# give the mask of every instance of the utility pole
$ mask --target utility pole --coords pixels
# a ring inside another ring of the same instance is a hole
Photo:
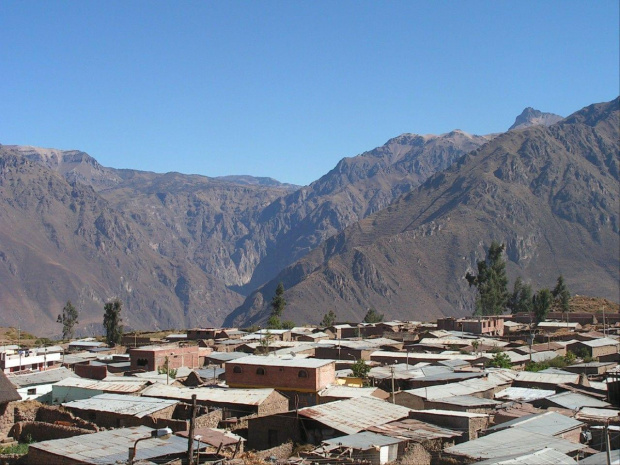
[[[395,371],[394,366],[391,366],[390,369],[391,373],[392,393],[392,403],[395,404]]]
[[[191,418],[188,439],[188,465],[194,465],[194,458],[193,449],[194,443],[195,423],[197,411],[197,398],[196,394],[192,394],[192,414]]]
[[[611,465],[611,449],[609,435],[609,421],[607,421],[604,428],[605,441],[606,445],[606,461],[607,465]]]

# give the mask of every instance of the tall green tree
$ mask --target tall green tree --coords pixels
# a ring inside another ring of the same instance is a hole
[[[533,309],[536,321],[537,324],[545,320],[548,312],[553,300],[552,294],[550,290],[546,288],[542,288],[536,293],[533,298]]]
[[[363,320],[364,323],[378,323],[383,321],[384,315],[379,313],[374,309],[370,308],[367,312]]]
[[[58,315],[57,322],[62,323],[63,327],[62,332],[62,336],[63,340],[72,339],[74,336],[74,329],[78,322],[78,313],[77,309],[73,305],[69,299],[63,308],[62,313]]]
[[[121,319],[122,304],[119,299],[115,299],[112,301],[105,303],[104,308],[104,315],[103,324],[106,335],[106,341],[108,345],[113,346],[120,345],[123,333],[122,318]]]
[[[513,314],[524,312],[530,312],[532,309],[532,300],[533,298],[531,285],[524,283],[519,276],[514,283],[513,291],[508,300],[507,307],[511,312]]]
[[[272,310],[271,314],[276,316],[281,317],[286,305],[286,302],[283,296],[285,291],[282,281],[277,286],[274,297],[272,299],[271,304]]]
[[[267,327],[271,329],[281,329],[282,327],[281,317],[286,306],[286,302],[283,295],[284,295],[285,290],[282,282],[280,282],[277,287],[273,298],[271,302],[271,313],[269,318],[267,322]]]
[[[320,323],[320,326],[324,327],[328,327],[332,326],[336,318],[335,311],[331,310],[323,316],[323,318]]]
[[[554,301],[558,306],[563,314],[568,312],[570,307],[569,304],[571,296],[570,292],[566,284],[562,275],[560,275],[557,279],[556,285],[552,292],[552,294]]]
[[[495,315],[503,313],[507,305],[509,294],[507,286],[508,280],[506,273],[506,265],[503,255],[505,245],[501,244],[496,241],[492,241],[485,260],[481,260],[477,262],[478,274],[474,275],[468,272],[466,278],[470,286],[475,286],[478,291],[478,295],[476,299],[476,309],[475,313],[479,315]]]

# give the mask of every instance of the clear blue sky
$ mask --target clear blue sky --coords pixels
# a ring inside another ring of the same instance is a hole
[[[29,1],[0,1],[0,143],[85,150],[106,166],[209,175],[245,174],[273,177],[284,182],[308,184],[333,168],[339,159],[371,149],[404,132],[441,133],[457,128],[479,134],[506,130],[526,105],[567,116],[587,104],[614,99],[619,93],[619,8],[617,0],[521,1],[255,1]]]

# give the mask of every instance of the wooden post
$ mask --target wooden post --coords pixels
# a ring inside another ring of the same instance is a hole
[[[188,439],[188,465],[194,465],[194,460],[193,449],[194,443],[195,425],[197,406],[197,398],[196,394],[192,394],[192,414],[190,422],[189,434]]]

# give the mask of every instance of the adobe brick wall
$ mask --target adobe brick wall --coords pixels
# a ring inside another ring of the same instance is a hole
[[[19,441],[32,440],[36,442],[57,439],[61,439],[81,435],[94,433],[95,431],[69,426],[59,425],[42,422],[17,422],[11,430],[12,437]]]
[[[72,426],[92,431],[94,432],[99,431],[99,428],[93,423],[75,416],[63,407],[41,405],[37,410],[35,416],[30,421],[44,422],[46,423],[53,424],[56,422],[70,423]],[[29,421],[27,420],[18,420],[21,421]],[[16,416],[16,422],[17,420],[17,414]]]
[[[7,438],[10,431],[14,423],[14,409],[13,402],[6,403],[0,404],[0,440]]]
[[[248,440],[245,449],[264,450],[270,447],[269,440],[270,431],[276,431],[271,433],[273,442],[278,445],[291,441],[298,444],[301,440],[301,433],[298,419],[293,415],[280,414],[276,415],[250,419],[248,423]]]
[[[107,377],[108,373],[107,367],[102,365],[91,365],[90,362],[86,362],[82,363],[77,363],[74,367],[75,374],[83,378],[93,379],[97,380],[101,380]]]

